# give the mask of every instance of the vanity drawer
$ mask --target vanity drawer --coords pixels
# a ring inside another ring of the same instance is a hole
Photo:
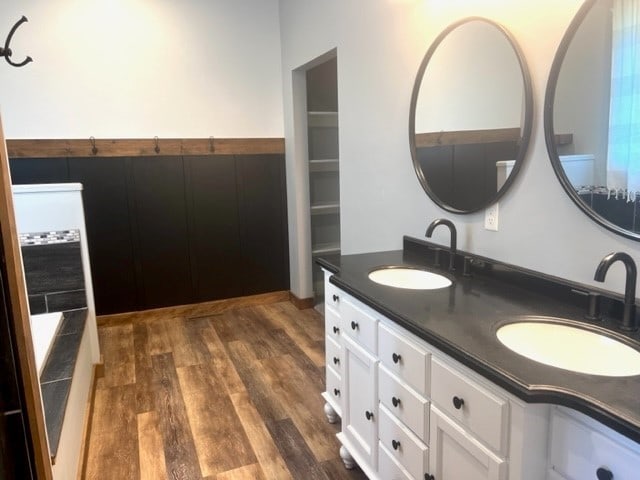
[[[550,467],[561,478],[568,480],[596,479],[596,471],[600,468],[605,467],[612,473],[615,480],[635,480],[639,478],[640,460],[640,451],[634,451],[604,434],[591,428],[577,419],[566,415],[558,410],[553,410],[551,424]]]
[[[411,430],[422,440],[428,442],[429,423],[429,402],[396,378],[383,366],[379,366],[379,388],[378,392],[379,400],[388,410]]]
[[[431,354],[418,345],[405,338],[400,334],[380,322],[378,328],[378,351],[380,360],[383,365],[422,395],[427,396],[429,393],[429,379],[430,371],[429,367]]]
[[[357,343],[372,353],[376,353],[377,345],[377,320],[372,310],[349,297],[344,296],[340,299],[341,305],[341,309],[340,313],[342,326],[341,333],[350,337]]]
[[[461,424],[498,453],[505,454],[507,449],[508,401],[496,395],[464,374],[445,365],[435,356],[431,361],[431,396],[432,402]]]
[[[379,464],[378,468],[379,478],[386,480],[414,480],[406,470],[396,461],[388,450],[380,443],[378,447],[379,449]],[[421,476],[417,478],[421,480]]]
[[[342,365],[343,359],[342,347],[340,345],[330,338],[326,338],[325,345],[326,366],[334,369],[337,373],[341,375],[343,369]]]
[[[339,313],[340,311],[340,296],[342,292],[334,285],[330,283],[329,278],[333,275],[325,271],[325,304],[330,307],[334,309]]]
[[[379,438],[380,442],[388,451],[410,474],[414,479],[423,479],[425,472],[428,472],[428,450],[427,446],[393,416],[384,406],[380,406],[379,411]]]
[[[325,334],[327,338],[331,338],[338,343],[340,343],[340,328],[341,328],[339,315],[331,308],[325,308]]]
[[[332,405],[336,411],[336,412],[340,417],[342,414],[341,410],[342,402],[342,387],[341,376],[336,373],[332,368],[326,368],[326,391],[329,396]]]

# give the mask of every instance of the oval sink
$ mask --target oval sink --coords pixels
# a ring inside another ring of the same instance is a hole
[[[453,283],[450,279],[442,275],[428,271],[415,268],[405,267],[381,267],[370,272],[368,276],[370,280],[380,284],[397,288],[423,290],[428,290],[439,289],[448,287]]]
[[[515,352],[539,363],[575,372],[596,375],[619,377],[640,375],[640,352],[626,344],[607,335],[567,324],[533,320],[507,324],[499,328],[496,333],[498,339],[505,346]]]

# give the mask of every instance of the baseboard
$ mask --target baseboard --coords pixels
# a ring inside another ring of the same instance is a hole
[[[300,310],[302,310],[314,307],[314,297],[301,299],[297,297],[294,293],[290,291],[289,294],[289,299],[294,306]]]
[[[91,435],[91,430],[97,383],[98,379],[104,377],[105,373],[104,359],[101,354],[100,363],[98,363],[93,365],[93,369],[91,385],[91,390],[85,411],[83,434],[83,438],[80,453],[80,463],[77,470],[77,480],[83,480],[86,476],[86,470],[88,455],[89,440]]]
[[[166,307],[141,311],[122,313],[107,315],[101,315],[96,318],[98,326],[112,325],[139,321],[154,315],[180,316],[193,317],[216,314],[232,309],[281,302],[290,300],[289,291],[277,291],[262,294],[211,301],[194,304]]]

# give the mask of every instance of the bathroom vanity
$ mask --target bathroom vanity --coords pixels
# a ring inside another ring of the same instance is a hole
[[[495,336],[499,326],[524,319],[553,317],[583,322],[589,301],[579,286],[460,252],[456,259],[456,272],[432,266],[436,245],[405,237],[403,251],[332,257],[319,260],[325,272],[326,370],[325,412],[331,423],[341,417],[341,455],[348,469],[357,463],[370,479],[509,479],[513,480],[568,479],[638,479],[640,462],[640,375],[619,377],[577,373],[534,362],[507,349]],[[436,272],[453,281],[450,286],[426,291],[383,286],[369,279],[369,273],[382,266],[408,266]],[[615,323],[605,319],[592,327],[615,330]],[[621,339],[632,344],[638,341],[637,333]],[[466,262],[469,276],[461,275]]]

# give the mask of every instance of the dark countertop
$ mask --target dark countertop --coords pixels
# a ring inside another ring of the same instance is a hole
[[[640,442],[640,376],[626,377],[609,377],[576,373],[540,364],[517,354],[501,344],[494,334],[501,324],[519,320],[521,316],[540,316],[557,317],[584,322],[587,302],[586,291],[606,294],[600,290],[546,276],[534,275],[529,271],[461,252],[456,259],[457,271],[454,275],[431,266],[433,253],[427,248],[437,245],[405,237],[404,250],[353,255],[322,257],[316,262],[334,274],[329,281],[398,324],[526,402],[558,404],[578,410],[605,424],[636,442]],[[368,273],[378,266],[405,265],[423,267],[449,276],[453,281],[452,287],[437,290],[408,290],[379,285],[368,279]],[[591,326],[596,329],[604,327],[616,335],[622,335],[612,320],[606,319]],[[462,262],[465,255],[473,258],[472,277],[462,276]],[[614,295],[602,302],[615,311],[619,299]],[[622,337],[628,342],[640,342],[638,332]],[[442,252],[443,265],[448,265],[448,252]]]

